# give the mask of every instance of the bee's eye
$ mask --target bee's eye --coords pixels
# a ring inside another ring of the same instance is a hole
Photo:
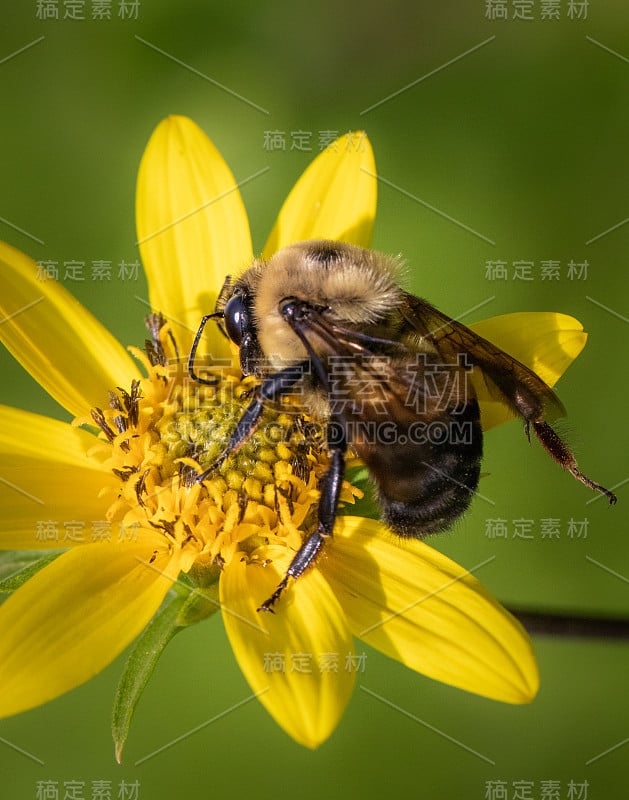
[[[227,303],[224,310],[224,322],[227,333],[229,337],[235,344],[240,345],[244,334],[249,325],[248,312],[246,305],[241,295],[235,294]]]

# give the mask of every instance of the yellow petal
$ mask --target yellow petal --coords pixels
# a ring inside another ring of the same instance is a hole
[[[239,273],[252,262],[252,248],[246,212],[234,177],[218,151],[196,124],[186,117],[172,116],[160,122],[150,139],[140,164],[136,200],[137,230],[141,254],[148,280],[151,308],[163,313],[174,326],[174,334],[182,353],[187,353],[202,316],[213,312],[217,295],[226,276]],[[214,326],[209,326],[204,340],[208,351],[217,357],[230,355],[229,346]]]
[[[253,691],[259,694],[259,699],[282,728],[298,742],[312,748],[322,743],[334,730],[351,695],[355,679],[354,672],[346,667],[346,658],[353,655],[353,645],[342,610],[327,583],[317,570],[313,569],[288,589],[280,599],[273,614],[255,611],[257,607],[271,595],[282,577],[289,562],[281,548],[265,548],[265,555],[277,555],[272,564],[264,567],[257,563],[249,564],[235,558],[225,569],[219,582],[224,624],[237,660]]]
[[[92,540],[93,536],[110,532],[113,539],[117,535],[112,526],[107,527],[105,513],[111,499],[98,498],[102,488],[115,486],[118,479],[95,458],[86,454],[97,442],[94,436],[83,430],[62,422],[21,410],[0,406],[0,504],[2,511],[0,518],[0,549],[29,549],[62,548]]]
[[[139,371],[130,356],[111,334],[70,294],[56,280],[38,280],[36,262],[5,243],[0,243],[0,339],[27,371],[66,409],[75,416],[86,414],[91,407],[105,403],[108,391],[114,386],[130,384],[131,380],[139,377]]]
[[[498,316],[469,325],[475,332],[495,344],[531,369],[552,388],[584,348],[587,337],[580,322],[573,317],[555,312],[522,312]],[[483,381],[472,377],[481,408],[482,426],[486,430],[514,418],[513,414],[506,406],[492,399]]]
[[[0,609],[0,716],[7,716],[44,703],[83,683],[108,665],[140,632],[156,611],[177,574],[176,564],[161,555],[149,567],[145,563],[151,556],[150,542],[139,543],[87,545],[68,551],[38,573],[6,600]]]
[[[374,154],[365,132],[351,132],[331,143],[308,167],[290,193],[283,206],[263,251],[263,256],[267,258],[280,249],[294,242],[316,238],[334,239],[366,247],[370,247],[377,200],[377,184]]]
[[[538,673],[529,638],[518,622],[506,612],[480,583],[460,566],[422,542],[397,540],[377,522],[356,517],[339,518],[320,568],[337,595],[347,614],[353,633],[375,648],[430,677],[487,697],[512,703],[527,703],[535,696],[538,686]]]

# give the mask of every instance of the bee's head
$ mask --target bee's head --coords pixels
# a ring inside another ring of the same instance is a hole
[[[304,360],[308,356],[303,344],[288,323],[285,312],[286,301],[295,302],[295,308],[310,307],[339,324],[355,328],[383,321],[397,303],[402,292],[399,286],[399,262],[376,252],[343,242],[327,240],[309,240],[290,245],[278,251],[267,260],[258,260],[233,283],[227,282],[216,309],[222,311],[226,334],[240,349],[241,366],[245,374],[259,374],[263,356],[274,369]]]

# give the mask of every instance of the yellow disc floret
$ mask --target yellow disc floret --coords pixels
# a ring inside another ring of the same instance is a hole
[[[250,402],[257,383],[254,378],[241,378],[230,369],[215,373],[216,385],[204,385],[190,379],[177,360],[167,326],[163,326],[154,342],[147,345],[147,354],[134,352],[144,363],[149,377],[133,383],[129,391],[121,388],[110,392],[109,409],[93,409],[92,416],[106,440],[106,464],[121,481],[107,513],[110,522],[118,522],[127,537],[141,537],[144,531],[161,532],[165,549],[181,548],[181,568],[203,583],[218,576],[221,567],[235,557],[249,557],[261,543],[274,542],[296,551],[317,520],[318,482],[329,464],[321,426],[316,426],[293,405],[267,406],[249,439],[200,482],[197,477],[213,466],[224,452],[232,432]],[[356,492],[347,485],[342,498],[351,502]]]

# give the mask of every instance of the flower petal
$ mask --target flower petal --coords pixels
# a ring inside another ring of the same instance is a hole
[[[234,177],[218,151],[197,125],[186,117],[172,116],[160,122],[149,141],[140,165],[136,199],[137,230],[141,255],[148,280],[151,308],[163,313],[174,326],[174,335],[183,353],[187,352],[203,315],[214,311],[216,298],[227,275],[240,272],[252,262],[252,247],[246,212]],[[215,330],[209,328],[203,341],[212,342],[209,351],[215,356],[229,356],[230,352],[225,339]]]
[[[279,725],[297,741],[313,749],[323,742],[334,730],[352,693],[355,677],[353,671],[343,668],[347,654],[353,655],[353,645],[343,612],[329,586],[318,570],[314,569],[304,576],[280,598],[275,614],[257,613],[256,608],[273,593],[290,562],[282,548],[265,548],[265,555],[278,551],[270,567],[233,559],[221,575],[220,590],[224,624],[237,660],[254,692]]]
[[[366,247],[370,247],[377,200],[377,184],[374,154],[365,132],[351,132],[333,142],[313,161],[300,178],[290,193],[283,206],[263,251],[263,256],[267,258],[280,249],[292,243],[309,239],[321,238],[338,240]]]
[[[580,322],[573,317],[555,312],[522,312],[498,316],[474,323],[468,326],[475,332],[493,343],[530,368],[552,388],[584,348],[587,337]],[[473,375],[472,379],[481,408],[482,425],[485,430],[513,419],[515,415],[505,405],[492,399],[484,382]]]
[[[51,279],[41,280],[37,278],[38,268],[34,261],[8,244],[0,242],[0,313],[3,323],[0,327],[0,339],[22,365],[54,399],[75,416],[84,415],[92,407],[103,403],[112,386],[129,384],[133,378],[141,377],[137,367],[127,352],[100,322],[57,282]]]
[[[513,703],[530,702],[538,689],[538,672],[528,636],[518,622],[463,568],[426,544],[413,540],[393,540],[390,533],[379,522],[355,517],[343,517],[338,519],[333,538],[319,567],[337,595],[347,614],[353,633],[375,648],[430,677],[487,697]]]
[[[69,550],[36,575],[6,600],[0,609],[0,716],[7,716],[44,703],[83,683],[110,663],[140,632],[158,608],[177,574],[177,565],[165,555],[157,557],[150,566],[146,563],[152,552],[151,542],[144,539],[142,543],[96,544]]]
[[[102,534],[106,510],[111,500],[98,497],[104,487],[115,487],[117,480],[95,457],[89,457],[86,452],[98,442],[92,434],[63,422],[0,405],[0,501],[3,511],[0,520],[0,549],[26,549],[63,548],[90,540],[96,522]]]

